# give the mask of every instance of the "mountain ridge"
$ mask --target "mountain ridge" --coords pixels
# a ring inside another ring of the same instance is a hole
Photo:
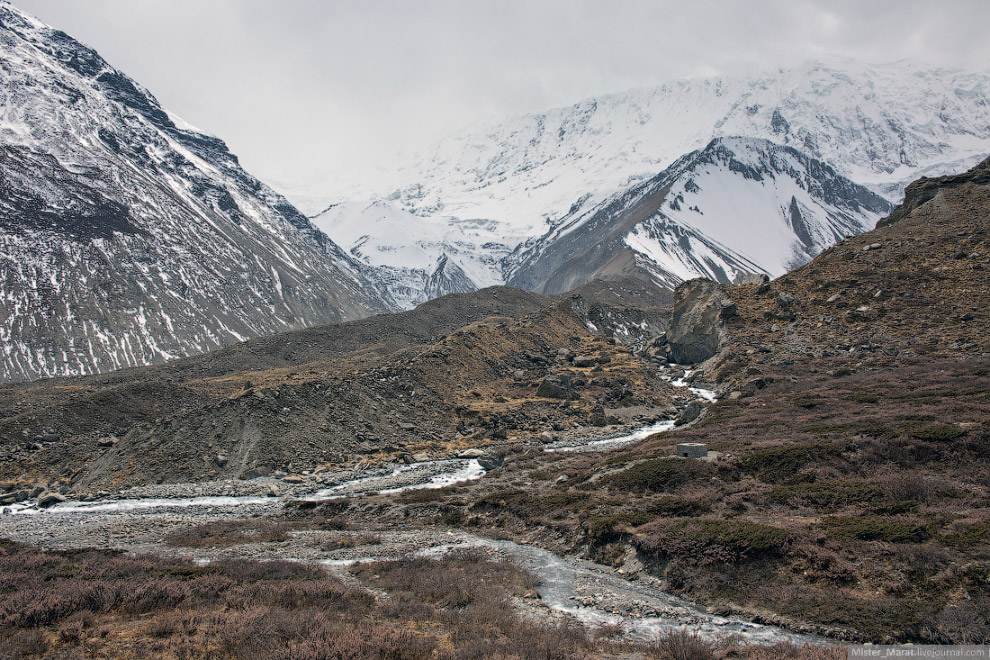
[[[149,92],[102,59],[97,52],[5,3],[0,4],[0,64],[5,78],[0,94],[0,217],[4,298],[0,310],[0,334],[4,347],[0,378],[7,380],[88,373],[164,361],[280,330],[364,316],[394,308],[390,298],[365,277],[365,268],[317,230],[287,200],[244,171],[221,140],[176,124]]]
[[[704,276],[726,284],[747,273],[763,273],[776,277],[805,262],[841,238],[871,229],[878,219],[893,208],[886,200],[840,176],[828,165],[797,150],[765,140],[733,137],[713,139],[705,148],[686,155],[652,179],[592,206],[576,209],[540,239],[513,254],[507,283],[547,293],[558,293],[600,276],[606,278],[637,271],[670,288],[694,276]]]
[[[833,63],[817,62],[749,77],[682,80],[589,98],[572,105],[496,121],[483,128],[450,136],[410,165],[397,165],[397,177],[406,181],[379,196],[378,201],[421,218],[442,232],[460,222],[475,222],[474,249],[481,254],[486,241],[524,253],[581,210],[595,207],[649,180],[714,139],[745,138],[762,139],[803,152],[839,175],[895,202],[907,182],[919,176],[955,171],[973,165],[990,150],[990,111],[985,101],[990,91],[990,73],[935,69],[908,62],[872,66],[844,59]],[[792,256],[790,246],[782,245],[773,262],[797,265],[813,255],[806,250]],[[503,260],[503,281],[512,281],[519,254],[493,253],[489,257]],[[800,233],[805,214],[795,198],[782,200]],[[715,275],[704,263],[672,280],[661,275],[658,279],[672,284],[694,275]],[[610,269],[624,276],[640,267],[626,257]],[[704,248],[707,253],[734,250],[732,243]],[[640,265],[655,271],[645,254],[641,252]],[[803,247],[817,244],[806,232]],[[707,256],[697,255],[692,261],[704,262]]]

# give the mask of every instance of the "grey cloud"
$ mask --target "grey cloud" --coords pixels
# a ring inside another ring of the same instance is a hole
[[[450,128],[498,114],[539,110],[594,95],[675,78],[721,73],[741,74],[834,54],[875,62],[911,58],[941,66],[982,69],[990,67],[990,42],[981,31],[990,21],[990,4],[982,0],[951,0],[934,3],[923,0],[747,0],[727,1],[629,0],[607,3],[594,0],[465,0],[293,1],[231,0],[21,0],[15,4],[88,43],[155,93],[165,106],[195,124],[226,139],[248,168],[268,180],[295,184],[377,164],[385,167],[396,145],[415,145]]]

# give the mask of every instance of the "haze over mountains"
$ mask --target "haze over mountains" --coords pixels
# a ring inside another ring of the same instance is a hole
[[[806,192],[830,184],[816,178],[830,168],[846,192],[831,196],[831,202],[848,206],[844,235],[868,229],[888,207],[875,201],[860,209],[852,183],[864,186],[891,202],[898,202],[905,184],[920,176],[966,170],[990,150],[990,73],[932,70],[906,61],[877,67],[838,59],[752,77],[685,80],[588,99],[571,106],[512,118],[469,134],[452,136],[410,163],[398,167],[393,190],[379,190],[374,206],[352,207],[345,214],[339,205],[315,216],[315,223],[348,250],[363,239],[345,229],[396,214],[385,210],[384,202],[422,217],[420,243],[437,255],[433,262],[418,267],[425,279],[442,253],[470,273],[468,253],[500,262],[503,281],[524,283],[532,279],[518,271],[522,259],[577,227],[575,219],[632,191],[650,179],[671,179],[680,174],[665,169],[720,137],[742,137],[766,141],[801,152],[795,157],[814,168],[794,179]],[[779,276],[831,243],[820,237],[812,249],[798,232],[784,238],[776,228],[788,224],[794,195],[781,186],[768,193],[765,182],[726,171],[692,204],[704,209],[706,198],[738,194],[749,200],[759,199],[762,222],[741,223],[723,213],[700,223],[701,214],[667,218],[676,235],[696,235],[695,246],[707,245],[701,254],[670,240],[650,247],[633,238],[625,244],[656,281],[675,284],[691,276],[707,276],[726,281],[742,270]],[[360,258],[381,268],[407,267],[389,230],[378,233],[371,250],[362,242]],[[769,233],[773,252],[721,243],[734,234]],[[834,226],[835,211],[812,205],[801,216],[817,227]],[[753,148],[723,142],[722,150],[742,149],[736,160],[746,161]],[[563,278],[579,282],[596,274],[591,271]],[[736,209],[741,213],[756,213],[751,201]],[[606,237],[583,238],[586,250]],[[343,194],[357,198],[370,192],[366,189]],[[437,240],[453,233],[459,242]],[[465,250],[464,240],[473,241],[475,248]]]

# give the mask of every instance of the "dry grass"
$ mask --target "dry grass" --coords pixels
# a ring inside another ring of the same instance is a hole
[[[289,532],[298,526],[293,523],[260,519],[246,519],[242,520],[220,520],[180,529],[171,532],[163,539],[167,545],[176,547],[203,548],[220,547],[248,543],[279,542],[287,540]]]

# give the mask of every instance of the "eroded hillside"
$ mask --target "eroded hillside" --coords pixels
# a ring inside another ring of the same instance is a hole
[[[0,424],[5,477],[13,484],[58,480],[62,488],[81,492],[149,483],[213,479],[388,459],[423,452],[438,456],[477,445],[498,445],[538,436],[662,417],[674,411],[672,391],[650,367],[632,353],[663,330],[661,312],[615,306],[625,294],[642,297],[648,287],[631,282],[610,284],[556,300],[504,287],[445,297],[407,313],[317,328],[247,342],[215,353],[156,367],[123,371],[97,377],[36,382],[0,390],[4,416]]]

